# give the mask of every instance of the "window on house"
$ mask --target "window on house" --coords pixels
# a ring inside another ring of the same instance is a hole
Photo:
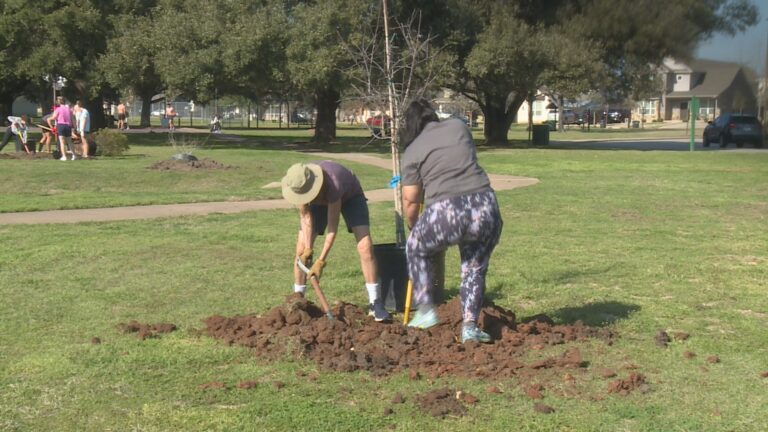
[[[656,112],[657,101],[642,101],[640,104],[639,108],[640,114],[644,115],[648,115],[653,114]]]
[[[533,115],[536,116],[542,116],[545,104],[544,106],[544,101],[534,101],[533,106]]]

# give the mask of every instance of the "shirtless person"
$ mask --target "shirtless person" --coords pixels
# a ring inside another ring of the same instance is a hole
[[[165,115],[168,122],[168,126],[171,131],[175,130],[174,120],[177,115],[177,114],[174,108],[171,103],[166,104]]]
[[[125,105],[121,100],[117,106],[117,112],[118,122],[117,127],[119,130],[123,130],[127,128],[126,113],[126,107]]]

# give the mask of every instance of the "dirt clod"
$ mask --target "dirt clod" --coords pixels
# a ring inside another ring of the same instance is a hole
[[[286,384],[281,381],[274,381],[272,384],[273,387],[278,390],[279,390],[286,386],[284,385]]]
[[[494,386],[491,386],[486,389],[487,394],[488,393],[498,394],[502,393],[500,389],[498,387]]]
[[[213,381],[215,382],[210,382],[202,384],[201,383],[198,387],[203,390],[208,389],[224,389],[226,388],[225,383],[217,381]]]
[[[612,378],[618,375],[617,374],[615,371],[605,368],[600,371],[600,375],[604,378]]]
[[[673,335],[675,341],[681,342],[686,340],[689,339],[690,335],[689,333],[683,332],[675,332]]]
[[[761,372],[760,375],[763,378],[768,378],[768,371],[763,371],[765,372]]]
[[[546,414],[550,414],[555,412],[554,408],[551,407],[545,404],[538,402],[537,401],[534,405],[534,411],[538,413]]]
[[[706,358],[706,361],[711,364],[715,364],[720,362],[720,360],[718,356],[715,355],[711,355]]]
[[[692,359],[696,357],[696,354],[690,351],[687,351],[683,352],[683,357],[687,359]]]
[[[237,388],[242,389],[250,389],[254,388],[258,385],[257,381],[247,380],[249,381],[243,381],[237,384]]]
[[[397,393],[393,398],[391,402],[394,404],[400,404],[404,403],[405,400],[402,394],[401,393]]]
[[[544,398],[542,392],[544,388],[541,384],[535,384],[525,388],[525,392],[528,397],[535,400]]]
[[[393,414],[393,409],[389,407],[386,407],[383,412],[384,416],[388,416]]]
[[[663,347],[667,347],[671,340],[668,334],[664,331],[660,331],[655,335],[654,340],[657,346]]]
[[[459,417],[465,415],[467,411],[463,404],[455,397],[457,391],[446,388],[442,388],[420,395],[416,396],[417,403],[421,410],[434,417],[443,418],[447,416],[454,416]]]
[[[624,379],[618,379],[609,383],[608,389],[608,393],[617,393],[623,396],[625,396],[636,390],[642,390],[646,388],[642,386],[645,384],[645,375],[638,373],[630,373],[628,377]]]
[[[91,340],[91,344],[97,345],[102,343],[101,339],[98,337],[93,337]]]
[[[461,399],[462,400],[466,403],[470,405],[472,405],[476,404],[479,400],[476,396],[473,395],[468,393],[464,393]]]

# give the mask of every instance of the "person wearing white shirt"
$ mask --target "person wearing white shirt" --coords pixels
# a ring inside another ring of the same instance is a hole
[[[27,115],[22,115],[21,117],[9,116],[7,118],[10,124],[6,130],[1,144],[0,145],[0,152],[6,146],[11,136],[14,136],[16,143],[16,152],[22,152],[27,143]]]
[[[87,159],[89,156],[89,144],[88,140],[90,140],[90,115],[87,109],[84,108],[81,100],[77,100],[74,110],[76,121],[75,130],[81,141],[82,147],[82,157]]]

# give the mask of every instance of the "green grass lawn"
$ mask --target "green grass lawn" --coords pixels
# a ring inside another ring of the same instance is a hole
[[[261,362],[246,349],[224,345],[196,333],[207,316],[261,313],[281,303],[291,288],[291,262],[298,216],[290,210],[123,222],[0,227],[0,297],[0,430],[41,431],[337,430],[470,431],[768,431],[768,380],[758,375],[767,369],[768,287],[768,154],[607,151],[521,149],[483,151],[479,161],[489,172],[540,178],[539,185],[499,193],[505,225],[488,277],[488,297],[524,317],[546,312],[560,323],[579,320],[613,329],[620,335],[612,347],[599,342],[577,344],[592,370],[609,367],[626,376],[624,365],[635,364],[650,382],[650,392],[593,399],[546,393],[543,402],[557,409],[553,415],[536,414],[515,380],[467,380],[459,378],[411,381],[406,374],[377,379],[365,373],[322,373],[316,382],[297,376],[297,371],[315,372],[317,365],[299,361]],[[83,193],[73,186],[61,195],[40,195],[32,207],[23,186],[7,174],[2,209],[63,208],[68,200],[84,205],[185,201],[188,195],[200,200],[258,199],[261,184],[278,179],[287,165],[308,156],[278,150],[276,138],[217,143],[199,153],[240,169],[164,177],[145,168],[172,153],[160,139],[145,137],[126,158],[72,164],[55,161],[0,161],[12,173],[27,173],[39,163],[46,185],[82,181]],[[351,235],[341,234],[322,279],[327,297],[364,305],[365,295]],[[464,418],[437,420],[423,414],[412,402],[412,395],[445,386],[458,387],[481,398]],[[143,341],[117,331],[116,324],[134,319],[145,323],[172,322],[181,329],[162,338]],[[391,203],[372,204],[373,237],[378,244],[394,238]],[[379,187],[391,174],[373,167],[354,166],[367,188]],[[652,340],[658,330],[689,332],[691,338],[660,349]],[[448,253],[447,291],[455,294],[458,281],[457,252]],[[398,391],[407,397],[388,417],[383,412]],[[607,382],[588,380],[578,385],[595,392],[604,390]],[[243,379],[259,381],[252,391],[231,388]],[[200,389],[200,383],[224,381],[231,389]],[[497,385],[504,394],[486,394],[488,385]],[[720,363],[706,363],[707,355],[718,355]],[[682,357],[685,350],[698,354],[693,360]],[[352,141],[337,143],[338,147],[361,145]],[[277,380],[286,384],[278,391],[272,384]]]
[[[172,147],[166,134],[130,134],[131,148],[123,157],[102,157],[92,161],[24,160],[0,159],[6,179],[0,201],[0,212],[7,212],[199,202],[210,201],[237,201],[280,198],[280,188],[262,188],[267,184],[280,180],[289,166],[297,162],[318,159],[310,152],[303,154],[275,149],[287,146],[295,150],[317,149],[307,142],[298,141],[295,130],[292,135],[269,134],[260,138],[248,137],[232,140],[216,136],[175,134],[176,148]],[[149,169],[154,163],[168,159],[175,153],[190,149],[198,158],[210,158],[233,168],[218,170],[203,170],[187,172]],[[386,188],[391,175],[383,171],[371,172],[353,163],[346,164],[359,174],[365,189]],[[363,146],[349,138],[342,143],[325,146],[332,151],[349,151]],[[377,143],[378,147],[370,146],[367,151],[386,151]]]

